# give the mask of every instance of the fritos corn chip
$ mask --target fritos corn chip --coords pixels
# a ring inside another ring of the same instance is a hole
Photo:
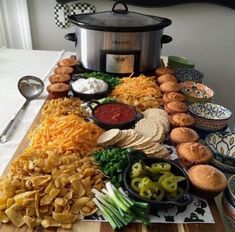
[[[82,156],[81,154],[70,151],[63,153],[48,151],[42,151],[36,150],[32,152],[27,151],[15,160],[12,164],[9,172],[7,176],[1,178],[0,185],[0,222],[6,223],[10,220],[17,228],[26,225],[31,228],[41,224],[44,228],[53,227],[57,227],[70,228],[75,221],[79,219],[79,215],[85,216],[95,213],[97,209],[94,203],[92,202],[93,194],[90,190],[98,183],[103,183],[104,177],[96,165],[93,164],[91,156]],[[99,189],[103,188],[104,184],[101,184]],[[55,157],[56,162],[51,162],[54,158]]]

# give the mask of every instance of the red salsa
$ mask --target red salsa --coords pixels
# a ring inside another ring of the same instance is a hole
[[[127,105],[118,103],[109,103],[107,104],[101,105],[96,108],[93,114],[96,119],[104,123],[111,124],[120,124],[125,123],[131,121],[135,119],[135,112],[132,108]]]

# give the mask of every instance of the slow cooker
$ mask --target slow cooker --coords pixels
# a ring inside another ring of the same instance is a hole
[[[69,33],[64,37],[67,39],[75,42],[77,57],[84,69],[99,71],[115,74],[129,74],[133,72],[137,73],[149,71],[153,70],[159,66],[162,44],[170,42],[172,40],[171,36],[163,35],[163,29],[171,24],[171,20],[169,19],[156,16],[143,14],[129,11],[127,6],[123,1],[118,1],[113,6],[111,11],[107,11],[90,14],[85,14],[69,15],[69,21],[75,24],[75,33]]]

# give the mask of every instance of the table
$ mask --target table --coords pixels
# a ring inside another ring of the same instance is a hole
[[[71,56],[72,53],[62,51],[58,52],[48,51],[19,50],[0,48],[0,113],[0,134],[7,124],[24,102],[24,98],[20,94],[17,88],[17,82],[23,75],[33,75],[38,77],[47,83],[47,78],[58,61],[62,58]],[[42,95],[37,99],[32,101],[22,116],[13,133],[13,134],[8,142],[4,144],[0,144],[0,173],[2,173],[11,159],[13,155],[19,153],[24,147],[24,141],[26,141],[25,135],[32,123],[37,121],[40,116],[38,113],[45,100],[47,95],[45,90]],[[208,202],[214,217],[216,224],[154,224],[153,228],[149,231],[207,231],[220,232],[225,231],[224,226],[215,203],[214,200]],[[73,231],[100,232],[112,231],[108,223],[86,222],[79,222],[73,227]],[[140,223],[133,223],[122,231],[147,231]],[[13,229],[6,225],[0,226],[0,231],[13,231]],[[21,142],[24,137],[23,144]],[[23,229],[19,231],[27,231]]]

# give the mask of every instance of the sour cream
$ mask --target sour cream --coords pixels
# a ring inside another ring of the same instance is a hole
[[[102,80],[100,80],[92,77],[87,79],[81,78],[76,81],[72,83],[72,86],[73,90],[80,93],[91,94],[102,92],[108,89],[108,84]]]

